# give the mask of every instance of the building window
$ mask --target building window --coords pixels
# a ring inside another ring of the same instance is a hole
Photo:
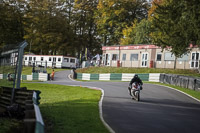
[[[56,62],[56,57],[53,57],[53,62]]]
[[[112,60],[118,60],[118,54],[113,54],[112,56]]]
[[[185,53],[186,54],[180,55],[182,56],[176,59],[179,61],[188,61],[189,59],[189,54]]]
[[[58,62],[62,61],[61,60],[61,58],[58,58]]]
[[[34,62],[36,59],[36,57],[33,57]]]
[[[126,54],[123,54],[122,59],[124,62],[126,59]]]
[[[32,57],[29,57],[29,61],[32,61]]]
[[[192,53],[191,58],[191,68],[198,68],[199,66],[199,53]]]
[[[64,62],[69,62],[69,58],[64,58]]]
[[[27,57],[25,57],[25,60],[27,60]]]
[[[41,61],[43,61],[43,57],[41,57]]]
[[[70,63],[75,63],[75,59],[70,59]]]
[[[174,53],[173,55],[171,52],[167,52],[166,54],[165,52],[165,59],[163,60],[168,61],[174,61],[175,59]]]
[[[157,61],[161,61],[162,55],[163,54],[157,54],[156,62]]]
[[[49,59],[50,62],[52,60],[50,56]]]
[[[138,54],[131,54],[130,59],[132,61],[138,61]]]

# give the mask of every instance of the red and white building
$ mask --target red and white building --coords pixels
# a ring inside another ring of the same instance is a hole
[[[155,45],[130,45],[126,46],[104,46],[102,47],[103,53],[103,65],[108,66],[117,67],[121,66],[122,67],[136,67],[140,68],[144,67],[153,68],[167,68],[188,69],[195,69],[199,68],[199,59],[200,49],[197,47],[192,47],[191,45],[191,51],[181,56],[181,58],[175,58],[175,56],[167,49],[163,49],[162,51],[162,48]]]

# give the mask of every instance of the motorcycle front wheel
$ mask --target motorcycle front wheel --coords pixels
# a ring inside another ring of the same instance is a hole
[[[136,93],[135,91],[135,96],[137,101],[140,101],[140,95],[138,90]]]

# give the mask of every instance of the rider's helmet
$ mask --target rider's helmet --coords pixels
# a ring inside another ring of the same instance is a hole
[[[134,78],[138,78],[138,75],[136,74],[135,73]]]

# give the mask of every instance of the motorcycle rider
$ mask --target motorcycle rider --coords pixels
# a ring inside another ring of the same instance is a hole
[[[142,83],[142,81],[137,74],[135,74],[131,81],[130,81],[128,89],[130,93],[131,96],[131,91],[132,85],[134,82],[138,83],[140,87],[140,90],[142,90],[143,81]]]

